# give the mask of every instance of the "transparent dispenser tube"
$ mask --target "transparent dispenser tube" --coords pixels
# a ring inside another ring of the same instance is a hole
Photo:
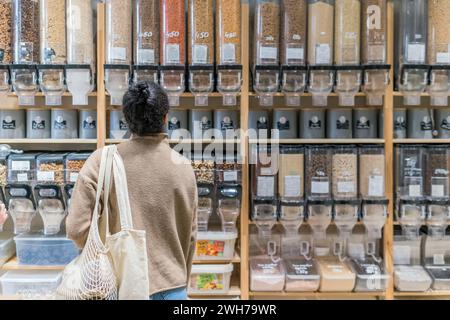
[[[176,107],[180,105],[180,96],[185,90],[185,67],[182,65],[174,66],[160,66],[161,74],[160,83],[163,89],[167,92],[169,99],[169,105],[172,107]]]
[[[220,185],[217,191],[219,200],[218,201],[218,213],[221,219],[222,225],[222,230],[225,232],[237,232],[236,224],[241,211],[241,197],[242,191],[240,185]]]
[[[352,231],[358,220],[358,216],[360,205],[360,201],[356,199],[349,200],[334,200],[334,222],[337,227],[339,231],[340,238],[347,239],[351,236]]]
[[[427,214],[427,218],[426,223],[430,232],[432,237],[439,238],[443,237],[448,227],[448,223],[450,216],[450,202],[448,198],[442,199],[435,199],[430,201],[428,205]]]
[[[355,106],[355,96],[360,90],[361,85],[362,81],[362,75],[361,70],[363,69],[359,66],[336,66],[336,83],[335,90],[339,96],[339,106]]]
[[[35,94],[38,90],[37,77],[37,72],[36,65],[28,64],[15,64],[11,66],[11,77],[12,85],[14,90],[18,96],[18,104],[22,106],[31,106],[35,105]]]
[[[105,65],[105,85],[106,89],[110,95],[111,99],[111,105],[122,105],[124,95],[128,89],[129,85],[130,77],[130,69],[129,65]]]
[[[388,199],[372,199],[370,200],[363,200],[362,207],[362,221],[366,228],[369,239],[381,239],[382,235],[381,231],[385,224],[387,219],[387,213]]]
[[[136,83],[139,81],[144,81],[158,83],[159,79],[159,67],[156,65],[134,65],[133,68],[133,82]]]
[[[304,201],[281,201],[280,206],[280,210],[279,214],[280,218],[280,221],[284,228],[287,234],[296,234],[303,222],[305,217],[305,205]]]
[[[390,82],[390,78],[389,74],[391,66],[389,65],[364,65],[363,68],[363,74],[364,72],[362,87],[363,92],[367,95],[366,103],[370,106],[379,106],[383,105],[383,97],[388,86]]]
[[[65,68],[66,76],[66,80],[67,88],[72,95],[72,104],[78,106],[84,105],[88,105],[88,95],[93,91],[94,87],[93,77],[91,67],[89,64],[79,64],[81,65],[73,64],[68,64]]]
[[[448,106],[448,98],[450,90],[450,64],[448,65],[432,65],[430,68],[430,81],[428,91],[431,97],[431,106]]]
[[[333,66],[310,66],[309,69],[308,90],[312,95],[312,102],[313,106],[318,106],[323,107],[327,106],[329,93],[331,93],[334,85],[335,74],[335,70]]]
[[[5,198],[7,205],[9,213],[14,223],[14,232],[16,235],[24,233],[30,232],[31,228],[32,221],[36,214],[36,210],[34,200],[33,202],[32,190],[30,185],[20,184],[10,184],[5,187]]]
[[[191,92],[195,98],[195,106],[208,106],[208,95],[213,91],[214,85],[214,65],[191,65],[189,68],[189,87]]]
[[[39,82],[41,90],[45,96],[45,104],[48,106],[60,106],[62,103],[62,96],[65,91],[66,85],[65,87],[64,65],[44,64],[42,65],[38,65],[39,78]]]
[[[59,186],[55,185],[36,185],[34,189],[34,196],[36,200],[37,204],[37,209],[43,221],[44,225],[44,235],[49,236],[58,234],[61,230],[61,225],[66,216],[67,212],[64,203],[61,190]]]
[[[6,96],[10,91],[11,90],[10,73],[9,66],[0,64],[0,98],[2,97],[6,97]]]
[[[277,221],[277,200],[267,200],[257,199],[253,201],[252,220],[255,222],[259,230],[260,235],[265,236],[270,236],[272,228],[273,228]]]
[[[404,94],[404,104],[412,106],[420,105],[421,99],[421,95],[425,90],[428,84],[428,80],[429,66],[421,64],[406,64],[402,66],[399,79],[399,87],[400,91]]]
[[[300,106],[300,98],[301,94],[305,91],[306,85],[307,74],[307,70],[306,66],[300,66],[284,65],[281,67],[282,73],[282,91],[285,95],[285,102],[287,106]]]
[[[198,230],[201,232],[207,232],[210,218],[213,212],[213,186],[208,184],[199,184],[197,190],[198,188],[198,213],[197,220]]]
[[[279,86],[279,66],[256,66],[255,70],[254,87],[256,93],[257,93],[260,100],[260,105],[268,107],[273,106],[273,98],[275,93],[278,92]]]
[[[235,106],[237,103],[237,97],[241,90],[242,84],[242,65],[230,65],[225,64],[217,66],[217,77],[218,75],[217,84],[217,88],[219,92],[223,94],[223,106]]]
[[[331,199],[327,199],[325,200],[308,200],[307,207],[308,205],[307,217],[307,221],[312,229],[314,234],[314,238],[319,240],[326,239],[326,231],[328,227],[332,221],[332,211],[333,203]]]
[[[400,209],[398,219],[402,227],[403,234],[409,237],[414,238],[419,236],[419,230],[422,225],[424,225],[426,217],[426,213],[427,201],[422,198],[410,198],[408,199],[404,198],[400,200]]]

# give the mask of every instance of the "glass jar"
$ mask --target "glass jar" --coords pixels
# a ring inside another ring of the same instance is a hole
[[[61,230],[61,225],[66,216],[67,213],[62,196],[60,187],[56,185],[37,185],[34,189],[34,196],[36,201],[37,209],[43,221],[44,225],[44,235],[49,236],[58,234]]]
[[[335,147],[333,153],[332,164],[333,182],[332,180],[333,192],[333,196],[335,199],[350,198],[356,198],[358,194],[358,156],[358,152],[355,146],[343,146],[341,147]]]
[[[383,146],[364,146],[359,149],[359,194],[363,199],[374,198],[381,198],[385,197],[385,192],[386,160]]]
[[[286,146],[282,146],[280,152],[279,161],[279,165],[278,186],[280,198],[284,200],[301,200],[304,196],[304,148],[295,146],[290,147]]]
[[[332,152],[329,146],[313,146],[306,149],[306,194],[308,198],[331,198],[331,193],[332,161]]]

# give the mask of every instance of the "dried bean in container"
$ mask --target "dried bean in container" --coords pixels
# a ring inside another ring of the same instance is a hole
[[[5,186],[7,183],[7,166],[4,164],[0,164],[0,186]]]
[[[385,169],[385,156],[382,154],[361,154],[359,157],[359,166],[360,170],[359,177],[359,181],[360,193],[362,197],[384,197]]]
[[[256,47],[254,48],[255,52],[255,57],[254,61],[259,65],[270,64],[278,64],[279,60],[280,23],[280,5],[276,2],[268,2],[264,1],[257,4],[255,19],[255,38]]]
[[[5,64],[10,64],[12,61],[11,50],[11,46],[12,32],[11,34],[12,13],[11,0],[0,0],[0,64],[4,63]]]
[[[66,34],[65,30],[66,26],[66,13],[65,0],[40,0],[40,33],[41,63],[45,63],[64,64],[66,61]]]
[[[328,65],[332,64],[333,43],[334,37],[333,31],[334,25],[334,5],[321,1],[316,2],[308,5],[308,62],[312,65]]]
[[[191,162],[196,176],[197,182],[198,183],[213,184],[214,182],[214,168],[215,166],[214,161],[210,160],[195,160]]]
[[[241,0],[216,0],[216,43],[218,48],[216,52],[216,62],[219,64],[241,64]]]
[[[329,187],[331,179],[331,159],[332,161],[331,153],[327,150],[324,149],[320,150],[313,149],[308,151],[306,170],[306,190],[308,196],[329,196],[330,192]]]
[[[337,153],[333,155],[332,164],[332,173],[333,177],[332,182],[333,195],[335,198],[346,197],[357,197],[357,155],[353,153]]]
[[[214,61],[214,25],[213,0],[189,0],[189,22],[188,37],[189,41],[188,50],[188,64],[212,64]]]
[[[360,28],[361,2],[358,0],[336,0],[335,13],[335,62],[337,65],[360,64]]]
[[[67,0],[66,4],[67,16],[67,59],[69,64],[94,64],[94,51],[93,18],[92,4],[90,0]]]
[[[23,63],[37,63],[40,61],[39,56],[39,46],[40,42],[39,31],[40,30],[39,23],[39,4],[38,0],[13,0],[13,38],[14,48],[13,46],[14,63],[20,64]]]
[[[448,190],[449,177],[448,170],[448,158],[446,149],[436,150],[428,150],[427,155],[427,163],[425,167],[425,180],[424,191],[426,195],[437,198],[441,198],[447,196]]]
[[[448,64],[450,63],[450,54],[449,50],[450,42],[450,1],[446,0],[428,0],[428,24],[429,22],[428,31],[428,62],[431,64],[437,64],[441,63]]]
[[[361,54],[363,63],[386,63],[386,58],[387,32],[386,28],[387,14],[387,5],[386,0],[362,0],[362,23],[361,46],[362,50]]]
[[[281,35],[282,39],[281,50],[281,64],[285,65],[290,64],[304,64],[305,47],[307,27],[307,0],[282,0],[282,6],[283,10],[282,17],[282,30]]]
[[[185,0],[161,0],[160,5],[161,21],[160,33],[161,45],[160,49],[161,63],[164,65],[178,64],[185,65],[185,54],[186,48],[185,39],[186,35],[185,16]]]
[[[54,163],[50,162],[48,163],[41,163],[38,170],[41,172],[53,172],[54,176],[54,178],[52,182],[54,182],[59,185],[65,184],[64,183],[64,165],[61,163]]]
[[[134,40],[135,44],[134,46],[135,50],[134,54],[135,56],[134,60],[135,64],[159,64],[159,24],[160,24],[159,0],[138,0],[135,2],[134,31]]]

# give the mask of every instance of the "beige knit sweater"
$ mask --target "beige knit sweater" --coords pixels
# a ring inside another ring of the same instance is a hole
[[[149,262],[150,294],[186,286],[190,272],[195,247],[197,208],[197,191],[195,175],[188,161],[170,148],[166,135],[161,134],[147,137],[134,137],[129,141],[119,145],[118,150],[123,159],[126,171],[134,228],[146,231],[147,251]],[[91,221],[92,212],[94,206],[101,155],[101,150],[97,150],[87,161],[80,173],[78,180],[73,191],[70,210],[66,224],[67,235],[81,248],[85,245]],[[112,235],[120,230],[114,187],[111,191],[110,210],[110,228]]]

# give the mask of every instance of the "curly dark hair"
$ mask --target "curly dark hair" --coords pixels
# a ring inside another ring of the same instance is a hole
[[[123,113],[126,121],[131,132],[139,136],[161,133],[165,131],[164,117],[168,114],[169,108],[168,96],[160,86],[153,82],[139,81],[131,86],[124,96],[123,101]]]

